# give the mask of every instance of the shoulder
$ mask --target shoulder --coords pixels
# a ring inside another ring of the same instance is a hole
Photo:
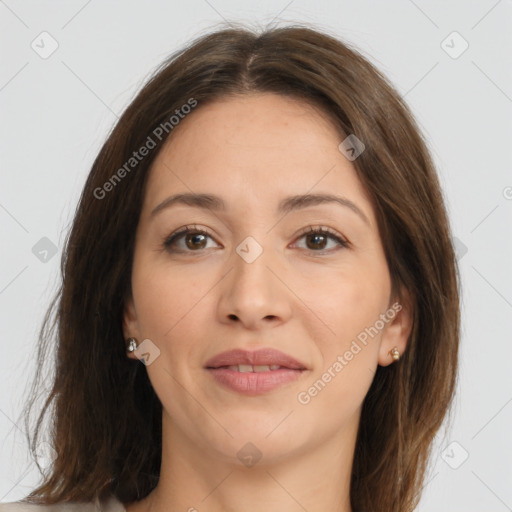
[[[0,512],[101,512],[126,512],[122,503],[112,496],[108,499],[99,503],[95,502],[66,502],[48,505],[42,505],[24,502],[22,501],[6,503],[0,503]]]

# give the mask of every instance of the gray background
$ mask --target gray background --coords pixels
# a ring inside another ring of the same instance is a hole
[[[512,284],[511,259],[512,181],[511,169],[512,137],[512,1],[411,1],[277,1],[193,0],[188,2],[79,0],[30,2],[0,0],[1,65],[0,70],[1,146],[0,228],[2,244],[0,272],[1,341],[0,376],[0,501],[13,501],[24,496],[36,484],[38,473],[28,453],[19,416],[27,382],[33,371],[36,338],[43,314],[58,283],[60,253],[84,180],[107,132],[153,68],[170,53],[194,37],[225,20],[248,22],[256,26],[270,23],[307,22],[330,31],[357,47],[391,79],[410,105],[428,139],[438,168],[458,248],[463,286],[463,328],[460,378],[452,425],[438,436],[420,511],[512,511],[512,384],[511,371]],[[48,57],[53,44],[59,47]]]

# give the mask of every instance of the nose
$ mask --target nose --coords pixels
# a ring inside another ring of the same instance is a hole
[[[271,249],[265,249],[256,259],[246,258],[243,252],[235,252],[230,259],[230,270],[226,278],[220,282],[221,292],[218,307],[219,320],[223,323],[239,323],[249,330],[256,330],[270,325],[276,326],[288,321],[292,314],[292,300],[293,295],[285,283],[283,266],[276,258],[272,258]]]

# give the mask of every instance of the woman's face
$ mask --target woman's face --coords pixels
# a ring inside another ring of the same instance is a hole
[[[137,232],[132,277],[133,299],[126,304],[124,333],[146,343],[138,356],[148,352],[147,374],[163,406],[164,443],[179,442],[182,448],[242,464],[251,456],[270,462],[307,452],[331,441],[347,448],[354,443],[362,403],[378,366],[394,362],[388,352],[395,346],[403,353],[410,328],[410,313],[392,298],[390,277],[372,205],[358,178],[353,165],[338,148],[344,138],[319,111],[299,101],[271,94],[258,94],[221,100],[198,108],[179,124],[152,166]],[[168,199],[178,194],[198,194],[216,197],[207,201]],[[337,196],[340,201],[312,200],[317,195]],[[172,239],[172,235],[189,226],[189,232]],[[214,358],[232,350],[231,358]]]

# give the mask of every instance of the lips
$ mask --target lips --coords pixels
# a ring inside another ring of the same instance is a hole
[[[280,351],[269,348],[265,348],[254,351],[249,351],[241,349],[237,349],[221,353],[208,360],[205,366],[208,369],[228,368],[235,371],[246,372],[252,372],[275,371],[280,369],[303,370],[307,369],[304,364],[290,356]]]
[[[238,349],[221,353],[209,360],[205,365],[206,369],[217,383],[223,387],[240,394],[252,396],[264,394],[299,380],[307,369],[303,363],[284,353],[273,349],[267,348],[254,351]]]

